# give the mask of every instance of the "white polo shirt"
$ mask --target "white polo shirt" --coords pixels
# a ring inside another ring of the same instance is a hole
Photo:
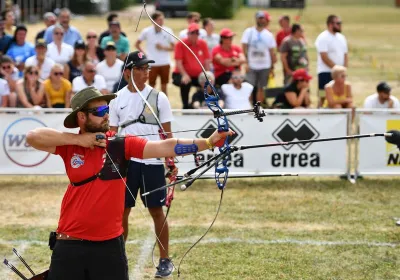
[[[152,25],[144,29],[141,33],[138,39],[141,41],[146,41],[146,52],[147,58],[156,61],[150,65],[155,66],[159,66],[170,65],[171,61],[170,56],[170,52],[163,50],[158,50],[156,46],[158,43],[164,47],[170,47],[172,42],[173,44],[175,39],[163,30],[156,32],[155,26]],[[163,26],[167,31],[173,34],[173,32],[170,28]]]
[[[5,80],[1,78],[0,79],[0,108],[2,105],[2,97],[5,96],[6,96],[10,94],[9,85],[8,87],[8,82]]]
[[[111,67],[107,64],[106,60],[104,60],[97,64],[96,67],[97,74],[101,75],[105,79],[106,85],[108,91],[111,92],[113,91],[113,87],[116,82],[119,82],[121,75],[121,69],[124,62],[117,58],[115,62]]]
[[[45,80],[50,76],[51,70],[55,63],[54,60],[49,57],[45,57],[43,64],[42,63],[39,73],[40,71],[40,78],[41,80]],[[25,66],[38,66],[38,63],[37,56],[35,55],[28,58],[25,63]]]
[[[344,66],[345,59],[344,58],[346,53],[348,53],[348,49],[347,42],[345,36],[338,32],[334,34],[330,33],[328,30],[324,30],[316,39],[315,44],[318,54],[317,65],[317,73],[331,72],[331,68],[323,62],[320,53],[322,52],[326,52],[329,58],[335,65],[339,65]]]
[[[250,84],[246,82],[243,82],[241,88],[239,89],[235,88],[233,84],[224,84],[221,88],[225,97],[224,101],[225,103],[225,108],[228,109],[251,109],[252,107],[249,100],[252,93],[254,87]]]
[[[389,101],[384,102],[383,104],[381,103],[380,102],[378,96],[378,92],[367,97],[364,102],[364,108],[383,108],[388,109],[389,107]],[[400,108],[400,104],[398,99],[395,96],[391,95],[390,94],[390,98],[393,102],[393,108]]]
[[[79,76],[73,79],[72,84],[72,91],[75,93],[86,88],[87,87],[92,86],[99,90],[107,89],[106,88],[106,82],[104,78],[100,75],[96,74],[94,78],[94,80],[93,84],[88,85],[83,78],[83,76]]]
[[[53,41],[52,43],[48,44],[47,47],[47,51],[46,55],[50,58],[55,62],[61,64],[65,64],[69,62],[72,58],[74,53],[74,49],[72,46],[65,43],[62,43],[61,47],[61,51],[59,52],[57,47]]]
[[[131,120],[136,120],[142,113],[145,103],[137,92],[130,92],[127,86],[117,92],[117,97],[110,102],[110,116],[109,120],[110,126],[119,127],[123,124]],[[155,135],[139,136],[154,142],[161,139],[158,134],[159,125],[145,124],[139,122],[128,126],[120,131],[120,135],[140,135],[153,134]],[[158,96],[158,101],[159,119],[161,123],[172,122],[173,117],[169,101],[165,93],[160,92]],[[141,159],[131,158],[131,160],[147,164],[163,164],[163,159],[147,159],[143,160]],[[152,88],[152,87],[147,84],[141,93],[146,100]]]

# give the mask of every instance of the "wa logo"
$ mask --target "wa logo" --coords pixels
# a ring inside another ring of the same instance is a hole
[[[9,125],[4,134],[3,139],[3,148],[5,153],[9,160],[18,165],[24,167],[33,167],[39,165],[45,161],[49,157],[50,153],[45,153],[41,151],[36,150],[29,145],[26,141],[26,136],[27,132],[36,128],[45,127],[47,126],[44,123],[37,119],[33,118],[22,118],[16,121],[15,121]]]

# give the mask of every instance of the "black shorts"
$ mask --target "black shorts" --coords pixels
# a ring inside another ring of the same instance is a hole
[[[141,195],[144,193],[166,185],[164,165],[147,165],[143,163],[139,163],[134,161],[130,161],[129,164],[127,176],[127,185],[130,191],[126,190],[125,199],[125,208],[131,208],[135,206],[138,192],[140,187],[140,196],[143,203],[147,208],[161,207],[165,205],[165,202],[167,191],[165,190],[158,191],[144,197]],[[135,198],[133,200],[132,194]]]
[[[84,280],[88,279],[105,280],[113,279],[114,280],[128,280],[128,264],[125,251],[125,245],[123,236],[105,241],[85,241],[63,240],[57,240],[52,254],[50,267],[49,271],[48,280]]]
[[[329,72],[318,73],[318,82],[319,90],[324,90],[326,84],[330,82],[332,79],[331,73]]]

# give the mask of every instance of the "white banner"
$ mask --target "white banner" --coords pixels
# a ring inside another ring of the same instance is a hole
[[[360,139],[359,146],[358,175],[400,175],[400,155],[397,146],[387,143],[383,137],[377,137],[375,138],[370,138]],[[383,133],[389,130],[400,130],[400,111],[394,112],[385,112],[377,110],[373,112],[369,111],[359,110],[359,118],[360,134],[376,133]]]
[[[229,162],[230,174],[261,174],[294,173],[309,175],[341,175],[346,174],[348,169],[347,158],[347,141],[330,142],[314,143],[281,147],[260,148],[240,151],[233,153]],[[250,145],[299,140],[308,140],[347,135],[347,116],[346,112],[330,114],[328,110],[323,111],[294,110],[290,111],[273,110],[261,124],[250,115],[233,116],[229,117],[231,128],[237,132],[230,145]],[[65,170],[62,160],[57,156],[34,150],[26,144],[25,138],[28,131],[38,127],[49,127],[66,131],[62,124],[67,113],[47,114],[30,114],[26,111],[15,114],[1,114],[0,135],[3,140],[3,148],[0,153],[1,158],[5,160],[0,161],[0,174],[64,174]],[[173,131],[203,129],[195,132],[177,133],[173,136],[179,138],[197,138],[208,137],[217,126],[215,119],[201,111],[188,111],[174,110]],[[194,167],[193,155],[184,157],[178,157],[179,162],[177,166],[182,174]],[[213,156],[213,152],[208,151],[199,153],[201,162]],[[207,174],[213,175],[215,171],[211,170]]]

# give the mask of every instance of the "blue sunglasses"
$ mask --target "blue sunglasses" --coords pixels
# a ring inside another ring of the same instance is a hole
[[[93,115],[99,117],[103,117],[107,114],[109,114],[109,106],[107,105],[103,105],[98,107],[87,109],[85,111],[92,114]]]

